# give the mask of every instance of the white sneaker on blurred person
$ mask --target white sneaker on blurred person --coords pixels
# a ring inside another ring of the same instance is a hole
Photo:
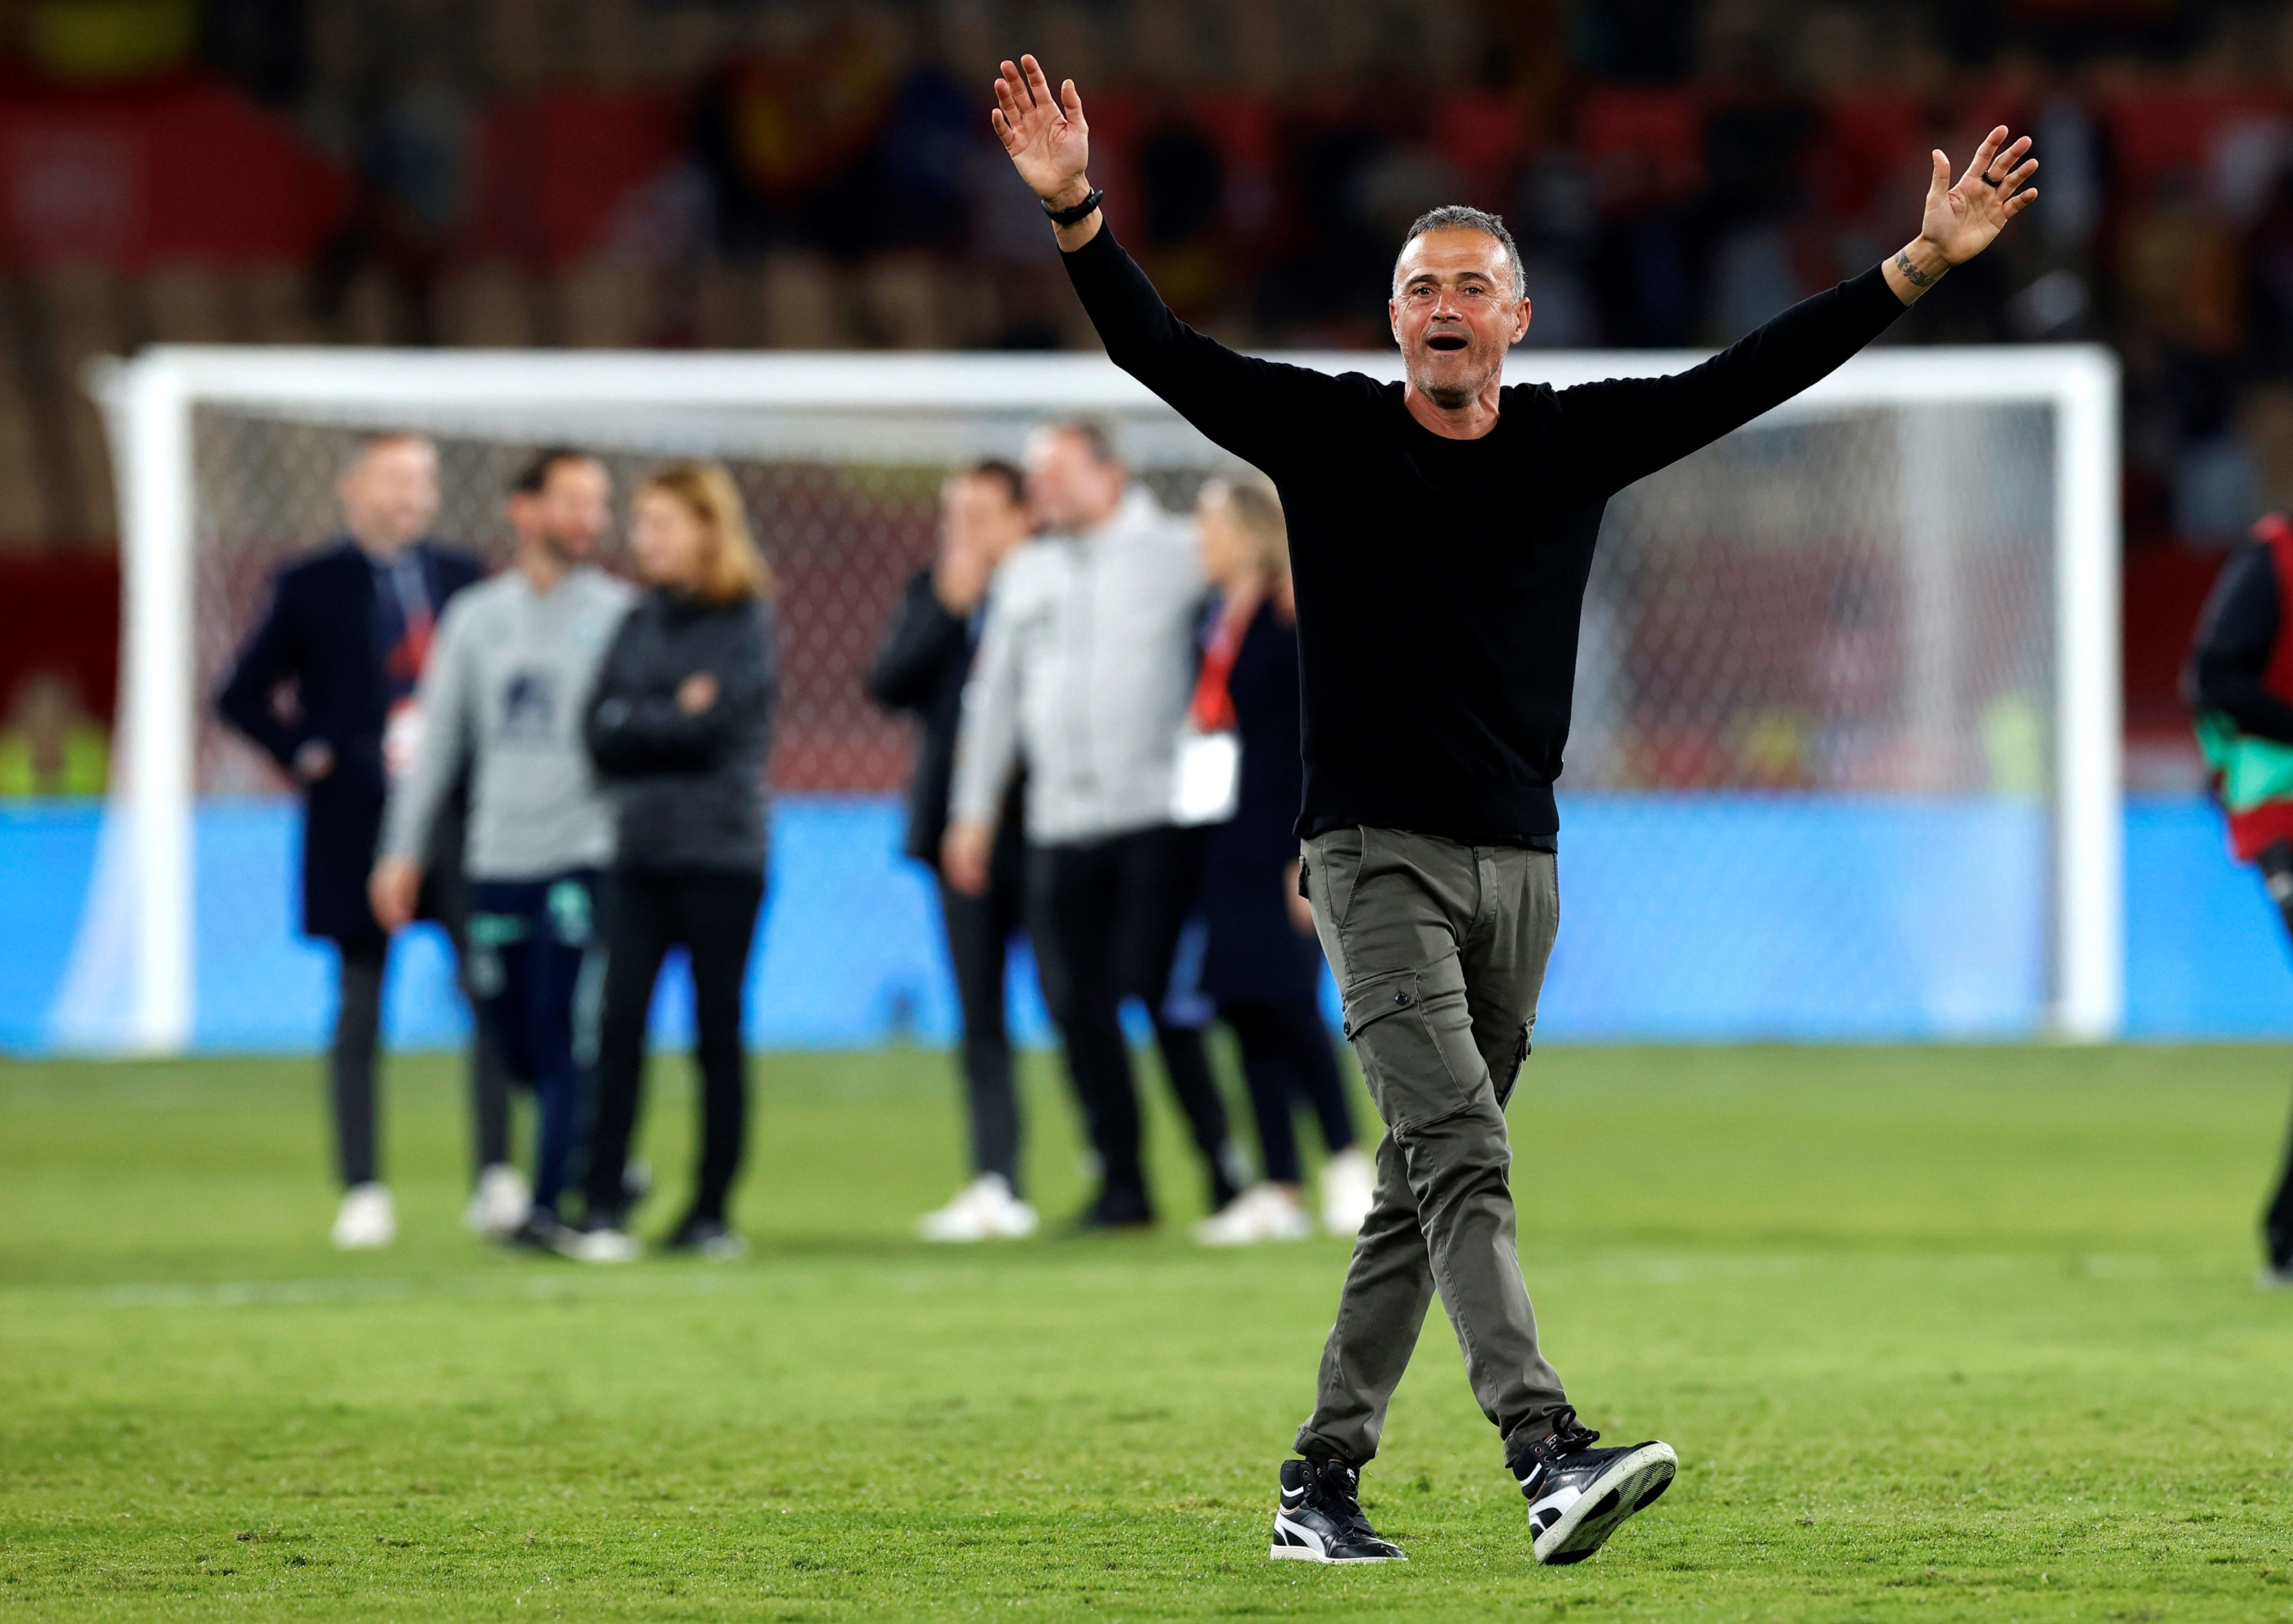
[[[484,1168],[463,1218],[466,1228],[480,1235],[498,1238],[513,1233],[523,1223],[531,1209],[531,1190],[525,1178],[515,1166],[497,1163]]]
[[[1244,1190],[1219,1213],[1196,1223],[1193,1232],[1197,1241],[1208,1246],[1237,1246],[1304,1239],[1314,1233],[1314,1224],[1292,1189],[1271,1183],[1258,1183]]]
[[[1351,1147],[1331,1157],[1323,1168],[1321,1184],[1323,1226],[1331,1234],[1348,1237],[1357,1236],[1374,1204],[1376,1177],[1374,1165],[1369,1156],[1357,1147]]]
[[[1002,1174],[990,1173],[978,1176],[944,1207],[923,1216],[916,1226],[920,1238],[932,1242],[965,1243],[998,1238],[1025,1238],[1036,1233],[1041,1220],[1033,1208],[1016,1197]]]
[[[617,1224],[603,1223],[595,1226],[567,1226],[561,1229],[555,1240],[555,1249],[563,1255],[583,1263],[611,1264],[633,1263],[642,1256],[642,1246],[635,1238]]]
[[[396,1238],[397,1227],[393,1199],[386,1187],[378,1182],[368,1181],[351,1187],[344,1194],[331,1231],[332,1245],[342,1250],[375,1249],[390,1246]]]

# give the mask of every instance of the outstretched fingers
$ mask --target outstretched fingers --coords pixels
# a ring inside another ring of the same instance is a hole
[[[2035,187],[2018,193],[2007,200],[2004,207],[2004,217],[2010,220],[2037,199],[2038,192]]]
[[[2012,146],[1997,155],[1989,165],[1985,167],[1984,176],[1995,183],[2005,183],[1997,178],[2009,171],[2030,152],[2032,139],[2026,135],[2014,142]]]
[[[1025,73],[1027,88],[1035,104],[1040,107],[1050,108],[1057,103],[1038,60],[1030,53],[1021,57],[1021,66]]]
[[[1087,131],[1088,126],[1083,115],[1080,96],[1072,78],[1063,81],[1060,89],[1060,104],[1066,120],[1080,129]]]
[[[1965,186],[1987,177],[1992,162],[2010,132],[2004,125],[1995,127],[1982,141],[1967,169],[1962,176],[1959,184]]]

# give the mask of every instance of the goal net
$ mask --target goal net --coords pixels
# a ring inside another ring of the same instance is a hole
[[[1609,507],[1587,597],[1561,813],[1565,923],[1544,1000],[1543,1033],[1591,1038],[1909,1038],[2113,1034],[2120,1005],[2114,363],[2094,348],[1875,351],[1746,429],[1623,492]],[[773,765],[776,844],[754,1039],[836,1043],[944,1030],[951,1017],[927,888],[896,857],[907,733],[867,704],[860,678],[903,581],[932,554],[936,487],[948,468],[984,454],[1015,455],[1032,425],[1079,412],[1107,419],[1130,464],[1165,505],[1182,508],[1225,457],[1101,357],[497,353],[159,347],[97,379],[119,469],[127,599],[119,769],[75,953],[50,1023],[59,1048],[154,1052],[307,1042],[325,1013],[324,959],[294,940],[292,809],[269,762],[215,720],[210,699],[283,560],[336,533],[333,485],[362,433],[413,427],[438,441],[444,499],[435,533],[501,560],[505,484],[539,445],[571,443],[604,457],[621,498],[647,465],[672,454],[722,457],[740,479],[782,590],[785,699]],[[1509,376],[1556,383],[1677,369],[1688,355],[1518,353]],[[1394,356],[1316,355],[1306,364],[1397,376]],[[393,1014],[402,1035],[435,1035],[408,1006]]]

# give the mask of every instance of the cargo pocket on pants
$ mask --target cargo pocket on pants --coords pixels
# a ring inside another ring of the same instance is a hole
[[[1525,1022],[1520,1027],[1508,1063],[1502,1076],[1495,1079],[1497,1100],[1501,1107],[1508,1105],[1517,1086],[1519,1076],[1531,1051],[1531,1035],[1532,1023]]]
[[[1356,1048],[1368,1087],[1386,1125],[1399,1135],[1410,1127],[1451,1116],[1474,1102],[1485,1072],[1473,1037],[1461,965],[1454,954],[1421,968],[1388,971],[1362,978],[1344,997],[1345,1034]]]

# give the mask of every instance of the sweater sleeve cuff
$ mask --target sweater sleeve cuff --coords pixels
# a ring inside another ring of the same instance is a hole
[[[1114,242],[1111,224],[1102,213],[1100,229],[1079,248],[1071,250],[1061,248],[1062,261],[1071,265],[1083,265],[1099,263],[1107,257],[1110,250],[1120,252]]]
[[[1860,314],[1868,314],[1875,331],[1883,329],[1908,310],[1884,277],[1884,261],[1866,270],[1843,284],[1843,294],[1850,308]]]

